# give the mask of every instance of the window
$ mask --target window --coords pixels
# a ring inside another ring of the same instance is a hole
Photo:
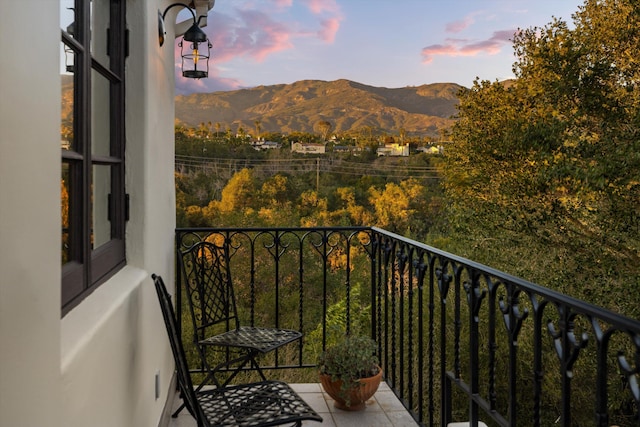
[[[62,167],[61,186],[62,227],[61,242],[62,277],[62,314],[66,313],[125,264],[125,227],[127,204],[124,181],[125,104],[124,79],[126,48],[125,0],[61,0],[61,77],[62,81],[61,154]]]

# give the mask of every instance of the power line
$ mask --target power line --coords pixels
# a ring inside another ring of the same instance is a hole
[[[235,172],[243,168],[255,168],[267,173],[306,173],[310,172],[340,174],[345,175],[385,177],[427,179],[440,179],[437,168],[430,166],[421,166],[390,164],[380,163],[376,164],[352,162],[339,159],[325,159],[317,158],[297,159],[293,158],[287,159],[251,159],[219,158],[179,155],[175,155],[175,169],[190,168],[196,168],[207,170]]]

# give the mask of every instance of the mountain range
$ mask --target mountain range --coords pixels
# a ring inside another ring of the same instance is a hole
[[[375,87],[343,79],[334,81],[304,80],[289,84],[269,85],[231,91],[180,95],[175,98],[175,114],[177,122],[194,128],[203,123],[215,130],[218,122],[220,132],[229,129],[236,132],[240,126],[248,133],[253,133],[257,127],[263,132],[314,132],[315,125],[321,121],[329,121],[335,133],[354,132],[369,128],[378,133],[383,132],[397,134],[402,128],[407,135],[438,136],[439,130],[450,127],[454,121],[458,99],[457,94],[463,87],[452,83],[441,83],[395,88]]]

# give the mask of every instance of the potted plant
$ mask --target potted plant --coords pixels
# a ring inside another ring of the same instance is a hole
[[[338,408],[351,411],[364,409],[367,400],[371,398],[378,388],[382,377],[382,370],[379,365],[379,360],[376,354],[377,347],[375,341],[365,336],[356,336],[348,335],[336,344],[327,348],[318,359],[318,365],[320,381],[324,389],[334,400],[334,405]]]

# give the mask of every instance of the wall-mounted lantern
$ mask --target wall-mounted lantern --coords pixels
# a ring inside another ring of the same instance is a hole
[[[187,9],[191,12],[193,19],[193,23],[184,33],[178,45],[181,49],[182,65],[182,75],[187,78],[192,78],[199,79],[204,77],[208,77],[210,52],[212,46],[205,33],[199,26],[199,21],[193,11],[187,4],[181,3],[175,3],[168,6],[162,14],[158,10],[158,20],[159,42],[161,47],[164,43],[166,33],[164,20],[168,11],[173,7],[180,6]]]

